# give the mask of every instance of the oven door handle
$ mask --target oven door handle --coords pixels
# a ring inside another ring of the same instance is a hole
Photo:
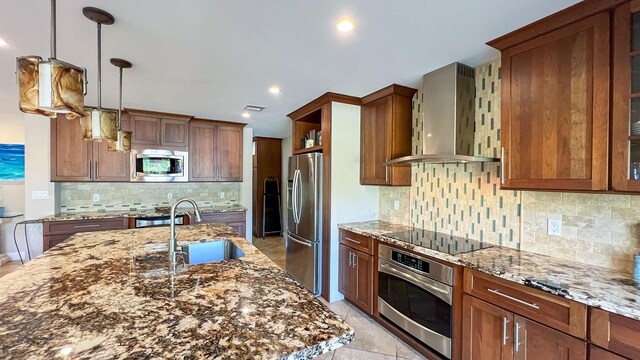
[[[428,278],[414,275],[408,271],[396,266],[392,263],[379,259],[378,271],[400,278],[425,290],[444,301],[451,306],[452,302],[452,289],[448,286],[437,282]]]

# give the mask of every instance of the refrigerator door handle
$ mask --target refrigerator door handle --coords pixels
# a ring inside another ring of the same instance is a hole
[[[298,174],[297,181],[297,183],[298,181],[296,194],[298,198],[296,208],[298,212],[297,216],[298,220],[297,222],[300,223],[300,220],[302,212],[302,205],[301,207],[302,199],[302,187],[301,174],[300,170],[296,170]]]
[[[295,170],[294,173],[293,185],[292,194],[292,208],[294,220],[295,224],[299,223],[297,208],[298,189],[297,184],[298,174],[298,170]]]
[[[314,245],[311,243],[298,240],[295,238],[291,236],[288,236],[289,240],[291,240],[295,242],[308,247],[312,247]]]

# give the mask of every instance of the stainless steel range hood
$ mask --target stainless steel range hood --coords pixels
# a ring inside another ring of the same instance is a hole
[[[384,165],[395,165],[424,162],[429,163],[493,162],[500,161],[496,158],[474,156],[475,108],[475,70],[471,67],[458,63],[454,63],[424,75],[423,80],[423,110],[421,116],[422,132],[421,130],[423,150],[422,154],[407,156],[388,161]]]

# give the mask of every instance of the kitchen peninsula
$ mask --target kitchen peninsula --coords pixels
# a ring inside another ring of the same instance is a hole
[[[180,227],[179,238],[180,244],[209,239],[229,239],[244,252],[244,257],[233,260],[191,266],[174,277],[169,274],[166,246],[170,228],[165,227],[78,234],[0,280],[0,335],[0,358],[15,358],[46,359],[67,355],[73,358],[92,359],[115,358],[217,358],[306,359],[339,347],[353,340],[354,330],[294,281],[247,241],[227,226],[218,223]]]

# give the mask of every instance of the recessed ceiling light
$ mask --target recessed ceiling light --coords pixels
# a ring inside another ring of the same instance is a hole
[[[279,94],[280,92],[280,88],[276,87],[277,86],[273,86],[269,88],[269,92],[273,94]]]
[[[0,47],[5,46],[9,45],[8,44],[4,39],[0,38]]]
[[[246,112],[244,112],[240,115],[244,118],[250,118],[250,114],[249,113],[245,111]]]
[[[347,19],[343,19],[339,21],[337,25],[337,29],[342,32],[347,32],[351,31],[354,27],[354,23]]]

